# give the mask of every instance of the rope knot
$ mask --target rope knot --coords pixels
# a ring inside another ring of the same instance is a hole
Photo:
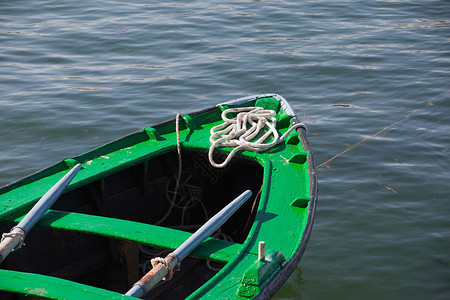
[[[169,265],[165,259],[160,257],[156,257],[156,258],[151,259],[151,263],[153,268],[154,268],[159,264],[163,264],[163,266],[167,269],[168,273],[168,275],[161,280],[171,280],[173,276],[173,269],[170,268]]]
[[[270,148],[283,141],[292,130],[301,127],[305,128],[305,125],[301,123],[294,124],[280,137],[276,127],[276,120],[275,116],[276,112],[272,110],[267,110],[262,107],[241,107],[239,108],[230,108],[223,111],[221,116],[225,123],[214,126],[210,131],[210,138],[211,146],[208,154],[210,162],[214,167],[221,168],[226,166],[237,151],[242,150],[261,152]],[[219,164],[214,161],[213,156],[214,148],[218,146],[227,147],[235,147],[228,155],[224,162]],[[226,117],[230,113],[237,113],[236,117],[230,118]],[[268,142],[267,140],[272,137]]]
[[[16,228],[21,228],[14,226],[9,233],[3,233],[0,242],[3,242],[6,238],[10,238],[14,239],[18,237],[20,237],[19,243],[18,243],[16,247],[11,250],[11,252],[13,252],[19,249],[23,246],[25,246],[25,245],[24,241],[25,237],[24,233],[16,231],[13,230]]]

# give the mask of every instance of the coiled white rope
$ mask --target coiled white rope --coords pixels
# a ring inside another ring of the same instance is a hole
[[[227,109],[222,112],[222,118],[225,122],[210,129],[210,138],[211,146],[208,154],[211,165],[218,168],[223,168],[228,164],[237,151],[244,150],[261,152],[266,150],[283,141],[290,132],[295,129],[301,127],[306,127],[301,123],[297,123],[291,127],[280,137],[276,127],[276,120],[275,116],[276,112],[272,110],[266,110],[261,107],[244,107],[240,108],[231,108]],[[216,163],[213,158],[214,150],[217,146],[226,147],[235,147],[228,155],[224,162],[220,163]],[[236,117],[230,118],[226,117],[231,113],[237,113]]]

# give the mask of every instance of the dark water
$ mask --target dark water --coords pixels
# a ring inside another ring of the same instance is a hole
[[[178,112],[184,113],[214,105],[218,102],[252,94],[275,92],[286,97],[308,126],[319,169],[319,203],[312,235],[303,260],[287,283],[276,295],[276,299],[450,299],[450,206],[449,202],[450,92],[450,1],[241,1],[136,1],[132,3],[105,1],[0,1],[0,186],[70,156],[78,154],[135,130],[172,117]]]

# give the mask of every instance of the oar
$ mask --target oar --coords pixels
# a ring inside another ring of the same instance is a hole
[[[0,263],[6,258],[9,253],[21,247],[26,235],[31,229],[42,217],[59,197],[76,174],[81,167],[81,164],[77,164],[47,192],[42,197],[25,216],[18,225],[13,227],[9,233],[5,233],[2,235],[2,239],[0,243]]]
[[[197,247],[209,236],[226,222],[237,209],[249,199],[252,194],[251,191],[247,190],[231,202],[209,220],[201,227],[189,238],[173,252],[169,254],[163,259],[159,259],[159,263],[155,265],[152,269],[137,282],[133,286],[125,295],[136,297],[142,297],[147,293],[158,283],[164,278],[168,276],[171,277],[172,270],[188,255]]]

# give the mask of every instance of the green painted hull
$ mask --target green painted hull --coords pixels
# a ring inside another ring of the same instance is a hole
[[[218,170],[209,165],[206,154],[210,146],[209,137],[211,128],[221,123],[221,112],[229,107],[260,106],[277,111],[277,129],[282,134],[298,120],[285,100],[279,95],[263,95],[239,99],[181,117],[180,132],[185,185],[179,195],[180,205],[171,208],[166,196],[172,188],[178,164],[175,119],[139,131],[76,157],[70,158],[0,189],[0,231],[5,232],[20,221],[33,204],[77,162],[82,163],[82,168],[59,199],[26,238],[27,246],[10,254],[0,266],[0,293],[43,296],[54,299],[119,299],[132,298],[123,295],[140,274],[137,265],[142,262],[143,247],[148,250],[173,250],[191,235],[188,228],[175,226],[201,223],[247,188],[252,189],[253,197],[221,228],[225,235],[205,240],[182,265],[172,280],[157,287],[148,297],[203,299],[224,299],[269,298],[285,282],[299,262],[304,251],[311,231],[317,199],[317,180],[313,156],[309,147],[306,131],[302,128],[289,134],[285,141],[264,152],[239,151],[225,170]],[[266,244],[266,258],[264,262],[258,261],[258,244],[261,240]],[[206,259],[220,270],[204,269]],[[222,148],[216,153],[228,153],[232,149]],[[159,221],[160,226],[152,225]]]

